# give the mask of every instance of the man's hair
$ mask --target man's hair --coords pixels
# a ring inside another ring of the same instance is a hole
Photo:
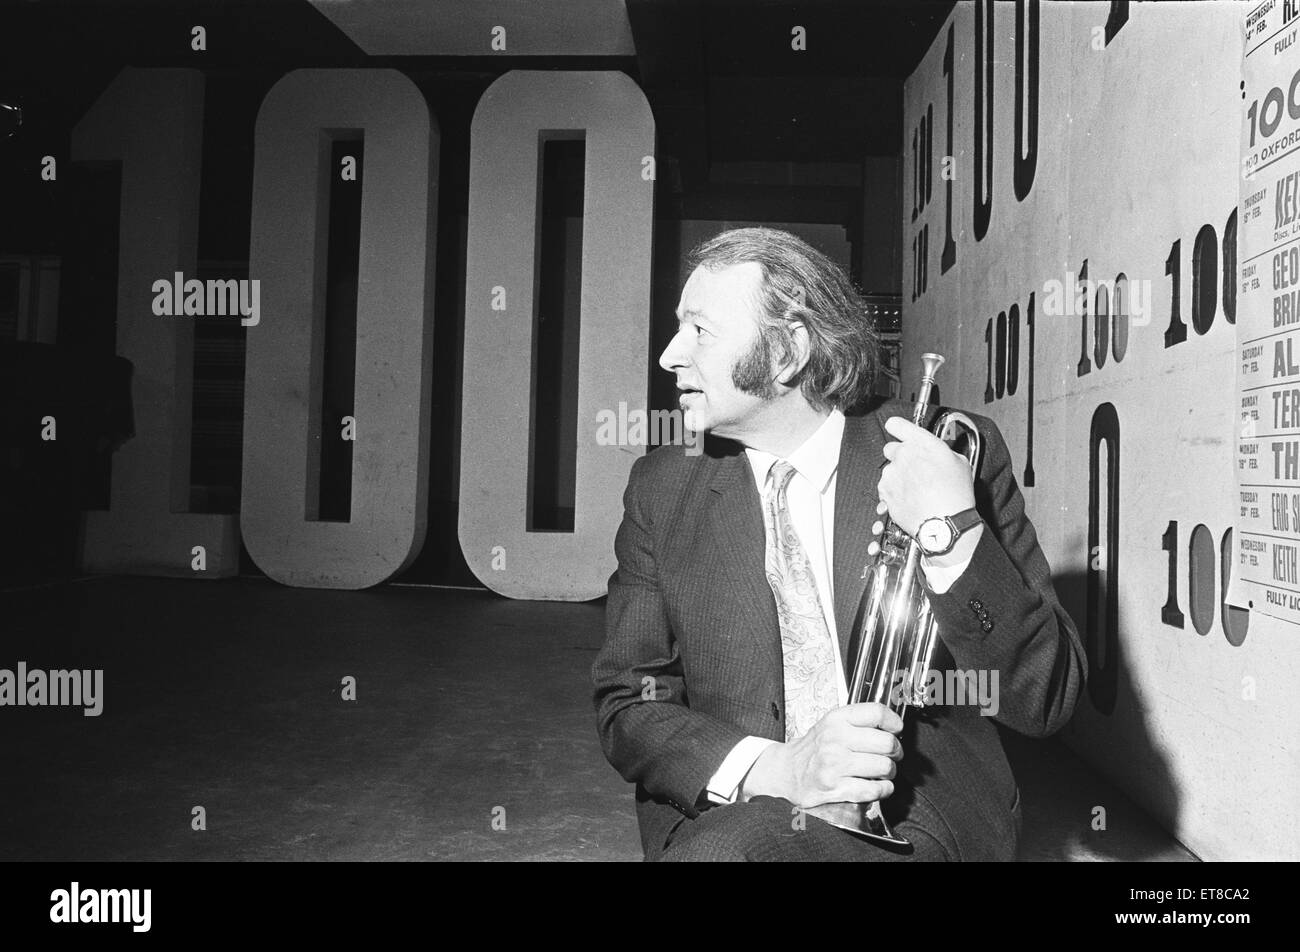
[[[747,262],[758,263],[762,275],[755,305],[759,322],[761,355],[776,354],[782,362],[794,355],[790,322],[801,321],[809,334],[809,358],[803,369],[789,383],[797,383],[808,402],[819,409],[835,408],[845,411],[856,407],[871,394],[876,369],[879,341],[864,298],[837,263],[796,236],[777,229],[754,227],[726,231],[692,249],[686,260],[688,273],[701,266],[712,272]]]

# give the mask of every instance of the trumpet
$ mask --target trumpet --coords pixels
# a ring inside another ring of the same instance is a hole
[[[925,686],[938,638],[938,629],[921,575],[919,543],[887,517],[880,539],[880,551],[870,573],[854,623],[852,644],[858,645],[847,695],[849,703],[874,702],[886,705],[902,718],[907,707],[923,707],[926,702]],[[830,803],[808,808],[806,812],[840,828],[871,839],[902,846],[911,844],[893,831],[883,815],[878,800],[870,803]],[[968,415],[948,410],[936,420],[930,431],[951,446],[965,439],[962,454],[971,466],[973,475],[978,473],[981,449],[980,434]],[[912,416],[912,423],[923,427],[936,374],[945,358],[937,353],[922,354],[923,374]]]

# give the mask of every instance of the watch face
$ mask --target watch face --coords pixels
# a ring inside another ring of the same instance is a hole
[[[952,540],[952,530],[943,520],[932,518],[923,523],[918,532],[918,540],[927,551],[939,551],[948,547]]]

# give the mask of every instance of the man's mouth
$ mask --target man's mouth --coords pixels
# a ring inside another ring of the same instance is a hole
[[[679,401],[685,401],[703,392],[696,388],[678,385],[679,393]]]

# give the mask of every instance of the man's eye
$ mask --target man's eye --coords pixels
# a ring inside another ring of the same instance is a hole
[[[697,324],[691,326],[693,326],[696,332],[697,337],[701,336],[704,332],[704,329]]]

